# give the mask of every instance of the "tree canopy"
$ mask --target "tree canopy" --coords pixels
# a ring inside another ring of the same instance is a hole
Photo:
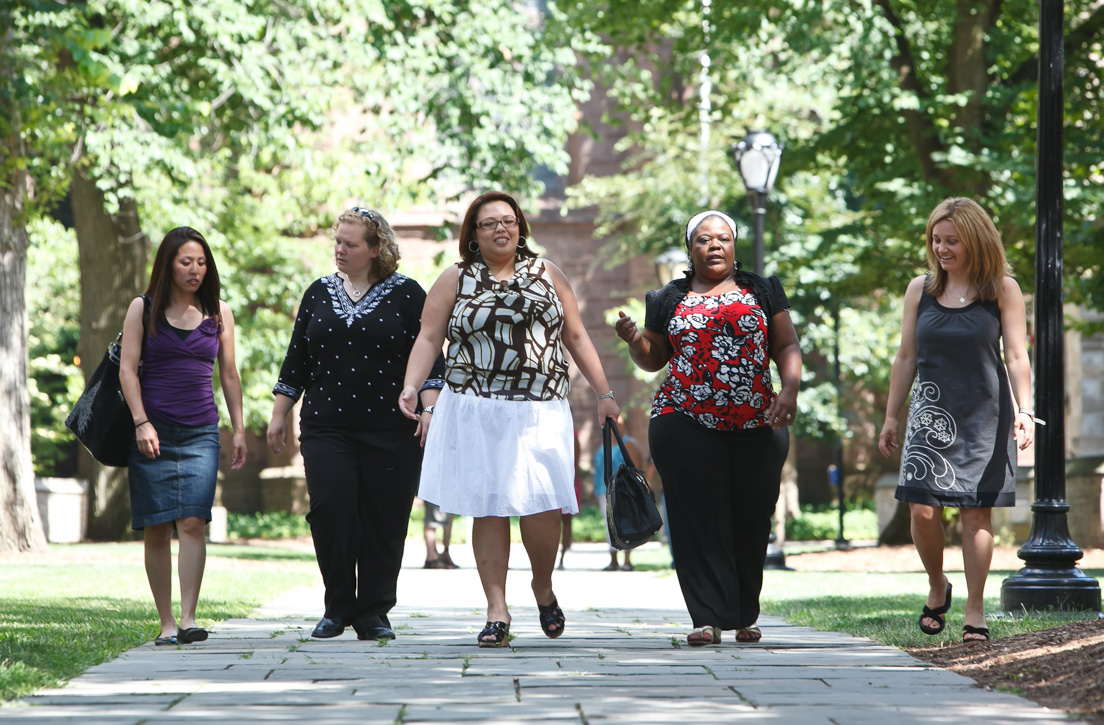
[[[701,205],[702,198],[750,223],[743,185],[732,160],[731,145],[753,129],[770,129],[786,147],[769,208],[767,270],[782,275],[805,330],[803,342],[819,383],[801,403],[813,406],[834,397],[826,382],[832,334],[826,327],[833,307],[844,306],[842,353],[845,386],[883,390],[895,340],[885,325],[890,297],[902,295],[908,279],[923,271],[923,230],[929,210],[949,195],[977,198],[993,214],[1024,292],[1034,287],[1035,118],[1037,95],[1037,5],[1026,0],[864,0],[713,2],[682,0],[609,0],[600,3],[560,2],[563,23],[607,38],[607,50],[590,57],[617,103],[614,118],[628,130],[621,146],[627,156],[621,175],[586,180],[572,192],[575,205],[598,205],[601,234],[616,237],[623,257],[677,246],[682,225]],[[1104,63],[1104,6],[1092,0],[1068,0],[1065,48],[1065,253],[1067,300],[1104,310],[1104,282],[1098,272],[1104,259],[1104,133],[1101,85]],[[700,149],[698,91],[702,51],[708,51],[712,84],[711,143]],[[702,158],[709,177],[703,192],[697,171]],[[863,404],[854,397],[847,407],[857,411]]]

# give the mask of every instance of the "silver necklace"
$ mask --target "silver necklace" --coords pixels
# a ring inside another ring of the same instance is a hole
[[[363,291],[359,289],[353,284],[351,280],[347,279],[346,278],[346,282],[351,289],[350,293],[353,298],[358,298],[371,287],[371,282]]]
[[[961,303],[966,303],[968,297],[964,296],[959,296],[954,293],[951,293],[949,289],[946,289],[947,293],[958,300]],[[969,290],[967,287],[967,294]]]

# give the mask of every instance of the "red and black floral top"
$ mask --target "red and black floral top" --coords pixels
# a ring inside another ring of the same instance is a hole
[[[704,427],[719,430],[752,429],[769,425],[766,414],[775,399],[769,364],[768,317],[750,290],[738,290],[717,295],[705,296],[689,293],[677,306],[664,331],[673,351],[666,378],[657,391],[651,411],[651,417],[677,412],[689,415]],[[786,297],[777,284],[782,301]]]

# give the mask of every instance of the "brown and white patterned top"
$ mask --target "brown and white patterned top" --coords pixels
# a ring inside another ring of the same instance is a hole
[[[455,305],[448,326],[449,350],[445,380],[454,393],[511,400],[554,400],[566,398],[569,390],[568,368],[562,348],[563,309],[552,282],[541,258],[516,260],[514,277],[504,281],[495,280],[480,257],[467,267],[460,265]]]

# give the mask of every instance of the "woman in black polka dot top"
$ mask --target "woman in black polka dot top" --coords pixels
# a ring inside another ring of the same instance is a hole
[[[312,634],[318,638],[335,637],[352,625],[360,639],[371,640],[395,638],[386,614],[394,605],[409,515],[418,484],[422,455],[422,423],[410,420],[398,410],[397,403],[410,350],[420,330],[420,319],[426,294],[418,283],[396,272],[399,253],[392,230],[379,212],[356,207],[341,214],[334,226],[335,273],[312,282],[302,298],[286,355],[274,392],[275,404],[267,435],[270,448],[278,454],[286,444],[288,412],[301,396],[300,439],[310,500],[308,520],[325,586],[325,614]],[[422,404],[431,407],[443,385],[444,359],[440,357],[421,392]]]

